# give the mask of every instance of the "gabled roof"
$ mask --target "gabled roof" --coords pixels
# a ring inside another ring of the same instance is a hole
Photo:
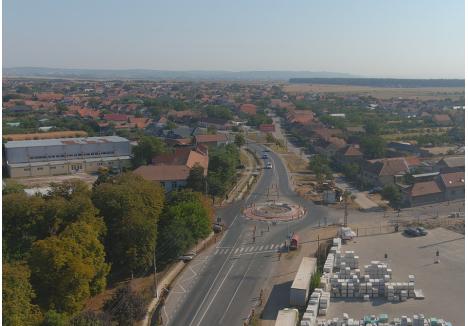
[[[176,148],[173,153],[164,154],[153,157],[152,164],[155,165],[183,165],[189,168],[189,169],[198,164],[204,168],[207,172],[209,159],[208,156],[204,154],[200,151],[195,151],[189,148]]]
[[[145,179],[151,181],[178,181],[185,180],[189,177],[190,170],[187,166],[181,165],[149,165],[145,166],[141,166],[132,172],[139,175]]]
[[[441,193],[442,191],[441,190],[435,181],[426,181],[428,182],[423,182],[415,183],[412,187],[411,192],[411,196],[414,197],[427,195],[432,194]]]
[[[360,146],[357,144],[351,144],[344,150],[343,155],[347,157],[359,157],[363,156],[363,154],[360,150]]]
[[[465,183],[464,172],[455,172],[451,173],[446,173],[441,175],[441,181],[445,188],[464,187]]]
[[[102,117],[106,120],[111,121],[127,121],[129,117],[128,115],[122,114],[117,114],[114,113],[110,114],[106,114]]]
[[[372,160],[367,161],[372,164],[371,168],[377,175],[382,176],[390,176],[401,175],[409,172],[409,168],[407,163],[404,158],[386,158],[382,159],[378,159]]]
[[[256,113],[257,106],[253,104],[242,104],[240,108],[240,111],[249,115],[255,115]]]
[[[450,168],[459,167],[464,167],[465,165],[465,163],[464,156],[453,156],[451,157],[446,157],[442,159],[437,163],[445,165]]]

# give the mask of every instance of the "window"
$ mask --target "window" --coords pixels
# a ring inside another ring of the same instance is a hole
[[[39,171],[44,169],[42,167],[38,167],[37,170]]]
[[[57,168],[55,167],[50,167],[51,170],[55,170]]]
[[[173,181],[175,182],[172,182],[172,188],[177,188],[177,182]]]
[[[30,168],[24,168],[24,171],[30,171]]]
[[[455,189],[454,191],[453,189],[451,192],[452,195],[455,195],[456,193]]]

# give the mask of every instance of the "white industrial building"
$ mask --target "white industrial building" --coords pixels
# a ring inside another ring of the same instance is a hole
[[[10,141],[4,144],[7,165],[10,177],[14,178],[27,177],[61,175],[72,174],[82,172],[92,173],[97,172],[100,167],[107,167],[114,170],[120,170],[130,164],[131,146],[129,140],[118,136],[71,138],[17,141]]]

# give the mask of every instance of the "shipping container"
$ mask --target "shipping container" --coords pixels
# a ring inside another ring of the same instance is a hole
[[[297,309],[292,309],[284,308],[286,309],[279,310],[278,313],[275,324],[275,326],[296,326],[298,322],[299,318],[299,313]]]
[[[297,249],[299,245],[299,236],[296,234],[294,234],[291,239],[290,242],[290,249],[293,250]]]
[[[315,274],[317,266],[317,262],[316,258],[304,257],[300,265],[295,278],[291,287],[290,294],[290,304],[293,306],[297,306],[301,307],[306,306],[309,293],[309,290],[312,276]]]

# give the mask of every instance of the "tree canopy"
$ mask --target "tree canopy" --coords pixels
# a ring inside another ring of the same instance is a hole
[[[321,181],[325,178],[330,179],[332,176],[332,171],[330,167],[330,162],[326,156],[320,154],[312,157],[309,162],[309,168],[316,176],[317,180]]]
[[[142,165],[147,165],[151,163],[153,157],[160,154],[165,152],[166,150],[164,143],[160,139],[156,137],[150,136],[144,136],[139,140],[138,145],[133,148],[133,157],[132,162],[134,169]]]
[[[3,325],[20,326],[28,326],[39,325],[42,319],[41,313],[38,306],[31,303],[31,301],[35,298],[35,294],[29,281],[30,277],[30,271],[27,265],[19,262],[9,263],[4,262],[3,266],[2,283],[3,281],[2,298],[2,319]]]
[[[108,229],[105,239],[105,245],[109,260],[112,264],[112,271],[121,273],[128,276],[132,273],[140,273],[148,269],[152,264],[156,241],[158,219],[162,210],[164,201],[164,193],[161,187],[134,174],[128,173],[112,178],[107,182],[98,185],[93,191],[92,198],[93,202],[103,217]]]

